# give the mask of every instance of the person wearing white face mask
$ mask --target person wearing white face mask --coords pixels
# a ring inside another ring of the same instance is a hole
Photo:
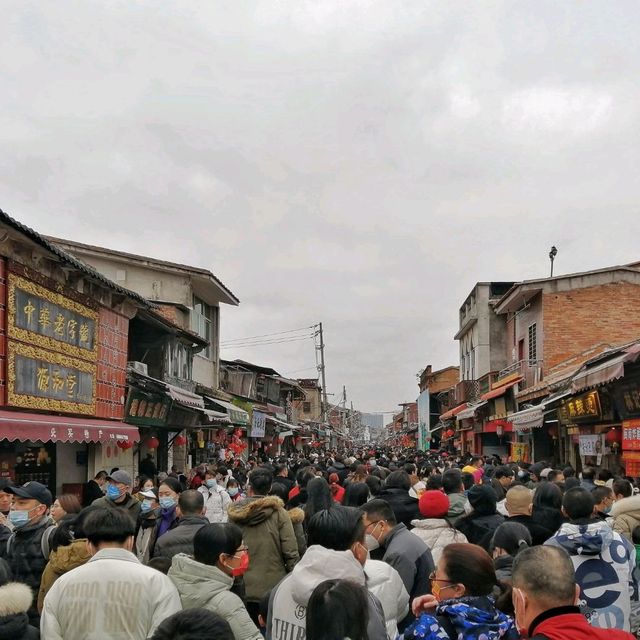
[[[515,558],[512,571],[512,597],[514,608],[516,625],[522,636],[537,640],[631,640],[635,637],[628,632],[609,628],[601,629],[591,626],[577,605],[580,598],[580,589],[576,583],[573,564],[568,554],[562,548],[546,546],[537,546],[524,550]]]
[[[227,510],[231,502],[231,498],[225,489],[219,485],[217,478],[218,473],[215,467],[211,466],[206,469],[204,485],[199,486],[198,491],[203,494],[205,503],[205,516],[211,524],[218,523],[224,523],[228,522],[228,515]]]
[[[55,527],[48,513],[53,501],[51,492],[43,485],[37,482],[29,482],[22,486],[8,486],[3,490],[13,495],[13,501],[8,518],[14,527],[14,531],[7,541],[3,557],[9,565],[15,581],[27,584],[35,593],[39,590],[41,578],[49,557],[49,539]],[[38,626],[39,616],[34,602],[28,612],[31,625]]]

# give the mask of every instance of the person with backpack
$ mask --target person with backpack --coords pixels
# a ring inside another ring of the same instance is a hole
[[[37,593],[40,587],[41,578],[49,558],[49,540],[55,526],[49,517],[49,510],[53,502],[52,495],[48,488],[40,483],[33,481],[20,486],[8,487],[4,490],[13,495],[13,502],[9,515],[9,519],[15,529],[6,542],[4,555],[15,581],[24,583]],[[38,626],[40,618],[35,602],[32,602],[28,612],[30,625]]]

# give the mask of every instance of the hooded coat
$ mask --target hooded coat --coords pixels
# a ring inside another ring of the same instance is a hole
[[[39,630],[29,624],[29,618],[27,613],[31,606],[33,598],[31,590],[26,584],[14,582],[5,584],[0,587],[0,640],[37,640],[40,636]]]
[[[472,513],[456,522],[456,528],[465,535],[470,543],[483,546],[487,551],[492,536],[495,531],[504,521],[504,517],[496,512],[496,494],[489,485],[475,485],[469,491],[468,499],[473,509]]]
[[[235,640],[262,640],[262,635],[251,619],[241,599],[230,591],[235,580],[216,567],[198,562],[185,554],[177,554],[173,559],[168,575],[177,589],[184,609],[199,608],[205,608],[223,617],[231,627]]]
[[[91,557],[87,548],[87,539],[79,539],[73,541],[70,545],[58,547],[55,551],[51,552],[48,562],[43,572],[38,595],[37,604],[38,612],[41,613],[43,608],[44,598],[57,579],[69,571],[85,564]]]
[[[228,520],[227,510],[232,501],[229,495],[225,489],[219,485],[210,489],[204,484],[197,489],[203,495],[205,503],[205,515],[210,523],[226,523]]]
[[[409,595],[397,571],[385,562],[368,559],[364,567],[366,579],[366,585],[369,590],[381,603],[384,615],[388,638],[396,638],[398,633],[398,623],[407,617],[409,610]]]
[[[455,493],[451,494],[448,494],[450,505],[447,516],[453,525],[455,525],[457,521],[465,516],[470,510],[470,506],[467,497],[461,493]]]
[[[313,591],[320,583],[330,579],[345,579],[360,585],[366,585],[365,571],[362,566],[356,559],[351,551],[337,551],[325,548],[319,545],[312,545],[290,574],[273,589],[270,597],[266,636],[267,640],[289,640],[293,638],[306,638],[306,613],[309,600]],[[382,606],[376,597],[369,593],[369,617],[368,634],[369,640],[386,640],[387,634]]]
[[[418,502],[416,498],[410,496],[407,490],[400,488],[383,488],[376,497],[387,502],[393,511],[397,522],[402,523],[408,528],[411,528],[411,522],[416,519],[420,519],[421,515],[419,511]]]
[[[448,519],[444,518],[427,518],[422,520],[416,520],[412,521],[413,528],[410,532],[422,539],[430,550],[433,558],[433,562],[437,565],[443,550],[448,544],[455,543],[467,543],[468,541],[465,535],[452,526]]]
[[[580,588],[580,608],[592,626],[600,628],[616,628],[628,631],[630,627],[630,615],[631,597],[637,590],[633,575],[635,564],[635,548],[620,534],[612,531],[608,525],[601,521],[587,521],[583,523],[566,523],[544,544],[563,548],[570,555],[576,574],[576,581]]]
[[[291,572],[299,559],[298,546],[292,521],[284,507],[282,500],[275,496],[260,497],[256,496],[231,504],[228,510],[229,520],[242,529],[244,542],[248,548],[251,560],[249,568],[244,576],[247,602],[259,602],[265,594],[275,586],[287,573]]]
[[[425,640],[447,640],[453,638],[461,640],[519,640],[520,636],[511,618],[496,609],[493,601],[489,596],[467,597],[443,602],[436,607],[435,615],[424,614],[409,628],[405,631],[403,638]]]
[[[634,528],[640,525],[640,495],[624,498],[615,502],[611,509],[610,516],[614,519],[613,529],[624,536],[627,540],[632,541],[632,533]]]

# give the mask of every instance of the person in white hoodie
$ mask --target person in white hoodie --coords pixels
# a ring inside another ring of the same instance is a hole
[[[368,559],[364,566],[366,581],[366,586],[371,593],[378,598],[382,606],[388,638],[395,639],[398,634],[398,623],[406,618],[409,613],[410,600],[409,595],[399,574],[396,570],[384,561]]]
[[[423,493],[419,501],[419,510],[424,519],[411,521],[413,528],[411,532],[423,540],[431,551],[434,563],[437,565],[443,550],[450,543],[468,543],[466,536],[453,527],[447,517],[450,507],[449,497],[441,491],[431,490]]]
[[[308,523],[309,546],[306,553],[290,573],[271,590],[266,635],[267,640],[289,640],[293,638],[306,638],[306,611],[311,594],[319,584],[329,579],[346,579],[363,586],[367,585],[364,566],[369,553],[364,543],[365,536],[362,512],[355,508],[336,506],[315,514]],[[369,640],[385,640],[387,636],[383,609],[379,600],[368,590],[369,621],[367,630]]]
[[[205,503],[205,516],[211,524],[218,523],[224,523],[228,522],[228,508],[231,503],[231,499],[227,491],[218,483],[217,477],[217,469],[211,466],[207,468],[205,476],[205,481],[197,490],[203,494]]]
[[[163,620],[182,609],[179,594],[170,579],[158,570],[142,565],[133,552],[135,524],[127,513],[119,509],[100,509],[87,516],[84,528],[92,558],[85,564],[58,578],[45,597],[41,621],[41,637],[47,640],[88,640],[94,638],[105,640],[147,640]]]

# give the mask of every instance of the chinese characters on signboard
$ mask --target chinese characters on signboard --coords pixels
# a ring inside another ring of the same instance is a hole
[[[97,339],[96,332],[98,315],[95,311],[64,296],[14,274],[9,273],[9,282],[8,311],[9,315],[8,330],[9,337],[44,348],[51,349],[69,355],[95,361],[97,353]]]
[[[567,400],[563,400],[560,405],[559,414],[560,421],[565,424],[596,420],[602,418],[602,413],[600,397],[597,391],[590,391],[590,392],[573,397]]]
[[[623,419],[636,417],[640,417],[640,379],[636,378],[620,380],[615,387],[611,391],[615,401],[617,410]]]
[[[19,407],[87,414],[94,413],[96,389],[96,365],[18,343],[9,340],[8,345],[8,404]]]
[[[633,420],[625,420],[622,424],[622,449],[626,451],[640,451],[640,419],[635,419]]]
[[[266,414],[253,410],[252,423],[250,437],[255,438],[264,438],[266,431]]]
[[[138,424],[150,426],[164,426],[167,422],[167,420],[171,406],[171,399],[166,395],[150,393],[143,393],[132,389],[129,394],[125,415],[126,415],[125,421],[132,424]]]

